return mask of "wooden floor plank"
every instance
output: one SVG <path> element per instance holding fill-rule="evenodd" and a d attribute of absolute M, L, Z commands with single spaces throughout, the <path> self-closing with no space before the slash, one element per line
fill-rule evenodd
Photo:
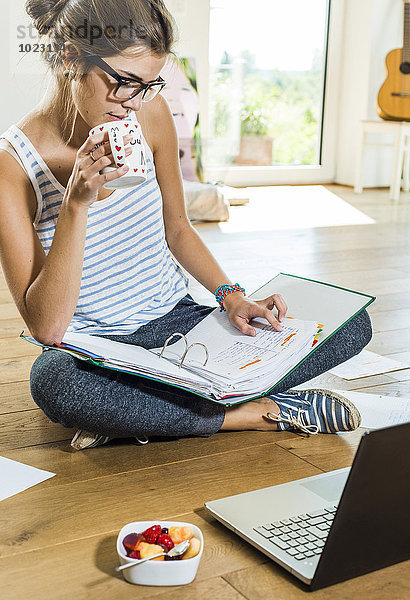
<path fill-rule="evenodd" d="M 28 381 L 31 368 L 35 358 L 28 356 L 15 359 L 0 359 L 0 384 L 17 382 Z"/>
<path fill-rule="evenodd" d="M 410 350 L 409 350 L 401 352 L 387 355 L 388 357 L 403 363 L 406 364 L 410 365 Z"/>
<path fill-rule="evenodd" d="M 64 440 L 68 440 L 72 438 L 75 430 L 65 428 L 59 424 L 51 422 L 45 414 L 39 409 L 35 409 L 5 414 L 1 415 L 2 429 L 2 434 L 0 438 L 0 452 L 5 456 L 7 450 L 33 446 L 47 442 L 56 442 Z"/>
<path fill-rule="evenodd" d="M 0 360 L 4 359 L 17 358 L 32 356 L 34 362 L 34 357 L 38 356 L 41 352 L 41 348 L 24 340 L 20 338 L 2 339 L 0 337 Z"/>
<path fill-rule="evenodd" d="M 307 437 L 300 437 L 285 441 L 278 444 L 283 448 L 288 450 L 296 456 L 305 460 L 314 466 L 324 471 L 329 471 L 350 466 L 352 462 L 361 438 L 365 430 L 360 428 L 352 432 L 340 433 L 336 435 L 330 435 L 326 434 Z"/>
<path fill-rule="evenodd" d="M 139 520 L 164 517 L 171 514 L 182 513 L 202 506 L 205 501 L 298 478 L 317 474 L 322 472 L 275 444 L 231 452 L 192 461 L 160 466 L 155 469 L 135 470 L 65 485 L 59 485 L 57 476 L 54 487 L 47 488 L 39 486 L 2 501 L 2 509 L 0 517 L 0 555 L 5 556 L 28 551 L 61 542 L 65 542 L 120 528 L 123 523 L 135 520 L 137 514 Z"/>
<path fill-rule="evenodd" d="M 116 530 L 66 543 L 62 543 L 18 555 L 18 560 L 13 556 L 0 558 L 0 585 L 2 600 L 17 600 L 21 598 L 36 600 L 104 600 L 120 599 L 125 600 L 177 597 L 182 593 L 197 589 L 197 595 L 190 596 L 196 598 L 219 599 L 218 595 L 207 595 L 207 581 L 212 586 L 214 580 L 230 572 L 258 566 L 268 561 L 267 557 L 253 548 L 217 522 L 202 509 L 198 511 L 179 515 L 177 520 L 195 524 L 201 529 L 205 540 L 204 552 L 195 582 L 187 587 L 164 587 L 136 586 L 125 582 L 122 575 L 114 572 L 114 567 L 119 564 L 116 549 L 116 538 L 124 522 Z M 139 519 L 136 510 L 134 520 Z M 43 577 L 43 573 L 48 573 L 49 577 Z M 233 594 L 240 593 L 232 589 Z"/>
<path fill-rule="evenodd" d="M 216 253 L 219 259 L 237 270 L 247 271 L 250 261 L 260 268 L 265 268 L 273 266 L 282 271 L 288 269 L 292 272 L 296 271 L 301 275 L 309 275 L 316 279 L 326 280 L 326 274 L 330 272 L 343 273 L 356 272 L 360 270 L 373 271 L 376 264 L 379 269 L 394 269 L 409 274 L 407 267 L 410 260 L 410 250 L 404 253 L 398 252 L 397 247 L 383 248 L 347 249 L 341 250 L 331 247 L 321 251 L 308 252 L 301 255 L 286 252 L 281 255 L 280 250 L 274 257 L 262 255 L 247 256 L 240 253 L 234 255 L 222 244 L 218 244 Z"/>
<path fill-rule="evenodd" d="M 0 287 L 0 311 L 3 304 L 11 303 L 15 302 L 14 301 L 8 289 L 1 289 Z"/>
<path fill-rule="evenodd" d="M 4 303 L 0 305 L 0 319 L 4 320 L 5 319 L 13 319 L 18 317 L 22 318 L 17 308 L 14 303 Z"/>
<path fill-rule="evenodd" d="M 367 393 L 378 394 L 388 396 L 395 396 L 399 397 L 410 398 L 410 385 L 409 381 L 402 382 L 398 381 L 392 383 L 370 386 L 362 390 Z"/>
<path fill-rule="evenodd" d="M 402 574 L 406 571 L 409 563 L 402 563 L 326 588 L 315 591 L 313 596 L 315 600 L 357 600 L 361 598 L 371 600 L 404 600 L 409 597 L 410 592 L 409 579 L 403 578 Z M 309 593 L 302 583 L 298 583 L 288 572 L 271 562 L 257 567 L 253 567 L 240 571 L 236 571 L 224 576 L 224 579 L 249 600 L 301 600 L 309 597 Z"/>
<path fill-rule="evenodd" d="M 17 412 L 25 410 L 30 410 L 36 407 L 36 406 L 30 395 L 29 381 L 24 381 L 22 382 L 13 382 L 5 384 L 0 384 L 0 415 L 8 413 Z"/>
<path fill-rule="evenodd" d="M 390 331 L 386 334 L 385 332 L 378 332 L 374 333 L 372 339 L 367 347 L 368 350 L 375 352 L 384 356 L 395 353 L 403 352 L 408 350 L 410 346 L 410 331 L 409 327 L 404 329 L 398 329 Z"/>
<path fill-rule="evenodd" d="M 221 578 L 215 578 L 204 582 L 194 583 L 188 588 L 180 588 L 177 593 L 176 590 L 172 590 L 160 596 L 161 600 L 175 600 L 177 594 L 179 600 L 192 600 L 192 598 L 216 598 L 219 600 L 243 600 L 244 596 L 233 588 L 228 582 Z M 157 595 L 148 597 L 151 598 L 158 597 Z"/>
<path fill-rule="evenodd" d="M 374 332 L 388 332 L 401 329 L 410 329 L 410 308 L 402 308 L 404 309 L 399 309 L 377 312 L 372 315 L 372 323 Z"/>
<path fill-rule="evenodd" d="M 403 292 L 397 292 L 385 294 L 381 296 L 377 296 L 375 302 L 370 306 L 368 310 L 372 314 L 382 311 L 393 311 L 397 310 L 406 309 L 409 307 L 409 295 L 407 291 Z"/>
<path fill-rule="evenodd" d="M 23 330 L 27 333 L 28 331 L 26 326 L 22 318 L 18 317 L 19 318 L 7 319 L 0 319 L 0 339 L 6 338 L 10 338 L 17 339 L 20 334 Z"/>
<path fill-rule="evenodd" d="M 132 439 L 114 440 L 107 444 L 92 451 L 77 451 L 70 447 L 69 443 L 75 430 L 64 429 L 67 437 L 66 441 L 9 450 L 1 449 L 1 455 L 44 470 L 56 472 L 59 476 L 42 483 L 42 489 L 63 484 L 73 483 L 103 476 L 114 475 L 129 470 L 150 469 L 163 465 L 194 460 L 202 457 L 211 456 L 233 451 L 246 452 L 249 448 L 264 447 L 268 449 L 269 445 L 295 438 L 296 434 L 285 432 L 256 432 L 252 431 L 232 432 L 220 432 L 209 438 L 195 437 L 175 439 L 152 440 L 144 446 L 139 446 Z"/>

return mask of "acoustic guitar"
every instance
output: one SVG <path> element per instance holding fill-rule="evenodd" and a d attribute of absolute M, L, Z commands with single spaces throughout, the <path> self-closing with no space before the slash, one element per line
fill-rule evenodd
<path fill-rule="evenodd" d="M 410 0 L 404 0 L 404 25 L 403 48 L 395 49 L 389 52 L 386 57 L 387 78 L 381 87 L 378 96 L 378 102 L 377 111 L 380 117 L 387 120 L 410 121 Z"/>

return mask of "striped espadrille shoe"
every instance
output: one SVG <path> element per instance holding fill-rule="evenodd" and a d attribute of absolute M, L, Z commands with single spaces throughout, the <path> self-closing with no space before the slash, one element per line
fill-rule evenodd
<path fill-rule="evenodd" d="M 280 411 L 278 415 L 268 411 L 266 418 L 277 423 L 279 430 L 288 430 L 307 434 L 328 433 L 334 433 L 342 431 L 351 431 L 359 427 L 361 420 L 360 413 L 353 403 L 338 393 L 321 389 L 309 389 L 305 390 L 293 390 L 268 396 L 278 404 Z"/>
<path fill-rule="evenodd" d="M 100 446 L 106 444 L 111 438 L 109 436 L 105 436 L 82 430 L 78 430 L 75 434 L 71 442 L 71 445 L 74 449 L 79 450 Z"/>
<path fill-rule="evenodd" d="M 71 442 L 72 447 L 77 450 L 82 450 L 99 446 L 103 445 L 107 443 L 114 438 L 81 430 L 78 430 L 75 434 Z M 134 437 L 138 444 L 143 445 L 147 444 L 150 440 L 145 436 Z"/>

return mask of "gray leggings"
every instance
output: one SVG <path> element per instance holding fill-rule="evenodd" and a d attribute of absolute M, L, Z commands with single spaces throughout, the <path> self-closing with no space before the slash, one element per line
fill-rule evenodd
<path fill-rule="evenodd" d="M 52 421 L 57 422 L 68 428 L 76 428 L 112 437 L 159 436 L 177 437 L 190 435 L 208 436 L 218 431 L 223 423 L 225 410 L 222 405 L 181 390 L 135 376 L 104 369 L 82 361 L 56 350 L 44 350 L 34 363 L 30 375 L 31 394 L 36 403 Z M 366 311 L 362 311 L 281 382 L 271 393 L 281 392 L 307 381 L 355 355 L 370 341 L 372 332 L 370 320 Z M 214 309 L 197 304 L 187 295 L 167 314 L 145 325 L 131 335 L 111 335 L 103 336 L 113 340 L 142 346 L 148 349 L 162 346 L 167 338 L 176 331 L 186 333 Z"/>

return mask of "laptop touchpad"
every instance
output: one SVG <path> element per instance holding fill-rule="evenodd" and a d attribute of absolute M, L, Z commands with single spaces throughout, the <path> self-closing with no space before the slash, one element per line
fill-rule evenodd
<path fill-rule="evenodd" d="M 345 472 L 339 473 L 325 477 L 302 483 L 300 485 L 330 502 L 337 502 L 340 498 L 343 489 L 347 479 L 349 472 Z"/>

